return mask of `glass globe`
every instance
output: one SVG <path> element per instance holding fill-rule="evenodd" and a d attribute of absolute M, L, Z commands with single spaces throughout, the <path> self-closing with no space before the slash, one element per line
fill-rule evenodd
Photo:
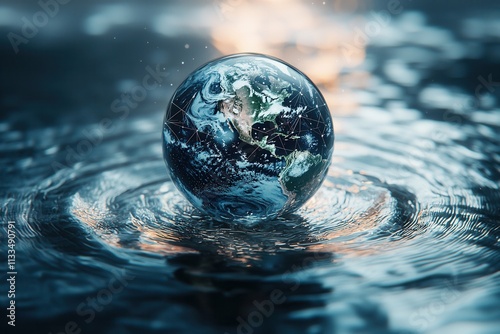
<path fill-rule="evenodd" d="M 330 112 L 321 93 L 308 77 L 292 66 L 278 59 L 258 54 L 237 54 L 214 60 L 194 71 L 175 91 L 165 115 L 163 131 L 163 146 L 164 158 L 173 183 L 194 207 L 218 220 L 232 222 L 252 223 L 270 219 L 298 208 L 308 200 L 320 186 L 330 165 L 334 140 L 334 132 Z"/>

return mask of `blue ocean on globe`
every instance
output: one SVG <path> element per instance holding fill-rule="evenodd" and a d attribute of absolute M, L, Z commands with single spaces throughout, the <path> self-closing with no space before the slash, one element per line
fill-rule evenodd
<path fill-rule="evenodd" d="M 237 54 L 214 60 L 194 71 L 177 89 L 170 102 L 165 115 L 163 133 L 163 146 L 164 158 L 172 180 L 176 186 L 194 207 L 220 221 L 251 223 L 270 219 L 297 209 L 309 199 L 319 188 L 329 168 L 333 151 L 334 131 L 331 116 L 325 100 L 316 86 L 300 71 L 278 59 L 258 54 Z"/>

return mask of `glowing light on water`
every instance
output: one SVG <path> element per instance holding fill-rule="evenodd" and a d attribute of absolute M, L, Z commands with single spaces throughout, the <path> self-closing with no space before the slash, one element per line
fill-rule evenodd
<path fill-rule="evenodd" d="M 219 8 L 222 17 L 211 29 L 211 36 L 213 45 L 224 54 L 244 52 L 254 52 L 268 54 L 284 60 L 297 67 L 306 74 L 317 84 L 323 87 L 323 92 L 329 104 L 351 104 L 345 96 L 339 97 L 336 89 L 339 74 L 343 67 L 359 65 L 364 59 L 365 52 L 364 47 L 360 47 L 357 53 L 350 54 L 349 60 L 343 52 L 345 45 L 353 42 L 354 35 L 352 29 L 347 25 L 341 11 L 336 15 L 332 15 L 332 9 L 344 10 L 343 4 L 337 2 L 335 8 L 328 6 L 314 6 L 309 3 L 295 0 L 289 1 L 284 0 L 264 1 L 240 1 L 220 2 Z"/>

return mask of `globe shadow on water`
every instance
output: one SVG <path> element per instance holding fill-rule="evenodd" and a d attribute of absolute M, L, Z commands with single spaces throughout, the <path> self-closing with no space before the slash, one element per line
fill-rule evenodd
<path fill-rule="evenodd" d="M 331 252 L 312 252 L 304 246 L 315 242 L 303 218 L 295 214 L 290 214 L 267 222 L 252 226 L 236 226 L 214 221 L 195 225 L 181 226 L 178 230 L 178 245 L 199 251 L 195 253 L 182 254 L 166 259 L 170 266 L 176 267 L 174 274 L 175 279 L 189 286 L 188 292 L 179 296 L 177 301 L 195 309 L 207 323 L 219 327 L 227 333 L 302 333 L 313 327 L 324 332 L 332 332 L 333 320 L 320 312 L 309 312 L 308 316 L 292 317 L 290 313 L 324 308 L 333 290 L 312 277 L 309 272 L 323 263 L 331 263 L 335 257 Z M 214 233 L 209 237 L 204 236 L 207 230 Z"/>

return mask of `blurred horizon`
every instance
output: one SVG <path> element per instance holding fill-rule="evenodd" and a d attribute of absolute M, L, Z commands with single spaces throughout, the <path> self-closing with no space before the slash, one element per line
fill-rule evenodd
<path fill-rule="evenodd" d="M 458 1 L 450 5 L 443 1 L 424 2 L 404 0 L 398 1 L 287 1 L 279 0 L 250 2 L 242 0 L 193 1 L 187 6 L 181 1 L 149 1 L 145 3 L 113 1 L 64 2 L 55 7 L 52 1 L 40 2 L 51 5 L 44 10 L 39 4 L 8 0 L 0 4 L 0 35 L 5 36 L 0 48 L 5 67 L 0 81 L 1 113 L 21 112 L 38 104 L 60 110 L 64 119 L 63 108 L 77 105 L 79 110 L 71 111 L 82 115 L 80 121 L 94 121 L 107 112 L 114 98 L 130 89 L 142 76 L 146 66 L 161 65 L 168 69 L 169 78 L 142 103 L 142 113 L 157 108 L 164 109 L 173 91 L 192 70 L 215 58 L 232 53 L 249 52 L 263 53 L 283 59 L 309 76 L 321 89 L 331 108 L 342 114 L 351 113 L 357 106 L 356 98 L 339 89 L 339 83 L 363 87 L 370 79 L 370 72 L 378 70 L 379 65 L 366 58 L 366 48 L 392 48 L 387 42 L 406 38 L 431 49 L 436 48 L 459 55 L 464 52 L 452 39 L 461 37 L 451 35 L 440 27 L 449 27 L 474 41 L 474 34 L 496 36 L 494 14 L 499 11 L 500 3 L 492 1 L 481 1 L 486 5 L 491 5 L 490 18 L 485 17 L 481 6 L 465 1 Z M 33 26 L 33 16 L 45 11 L 52 11 L 45 23 L 39 14 L 40 25 L 33 37 L 21 40 L 15 38 L 23 38 L 24 16 Z M 37 121 L 32 120 L 31 124 L 59 121 L 37 114 Z M 83 65 L 89 69 L 84 76 L 74 67 Z M 87 85 L 95 75 L 101 76 L 99 84 Z M 40 80 L 56 81 L 57 85 L 39 85 Z M 61 85 L 72 87 L 63 94 L 58 90 Z M 464 21 L 455 19 L 466 15 L 471 18 Z M 128 70 L 123 73 L 120 64 L 125 64 Z M 425 25 L 432 25 L 432 29 L 421 30 Z M 296 18 L 294 22 L 287 22 L 288 18 Z M 415 60 L 424 64 L 424 58 Z M 405 73 L 403 67 L 398 73 Z"/>

